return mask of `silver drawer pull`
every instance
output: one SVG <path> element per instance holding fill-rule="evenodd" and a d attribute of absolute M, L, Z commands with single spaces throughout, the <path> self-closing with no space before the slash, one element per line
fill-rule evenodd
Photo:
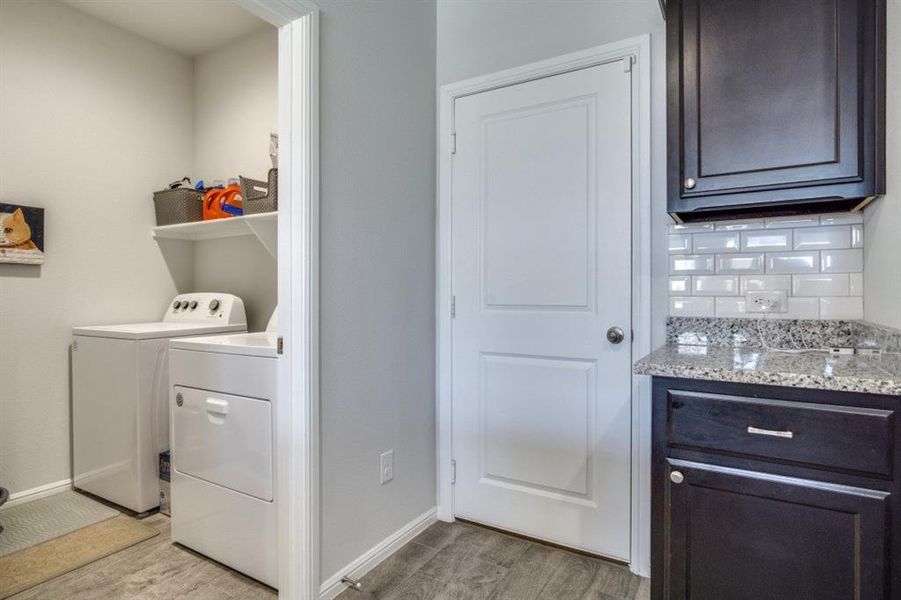
<path fill-rule="evenodd" d="M 748 426 L 747 431 L 750 434 L 762 435 L 785 438 L 791 439 L 794 435 L 792 431 L 782 431 L 763 429 L 751 426 Z"/>

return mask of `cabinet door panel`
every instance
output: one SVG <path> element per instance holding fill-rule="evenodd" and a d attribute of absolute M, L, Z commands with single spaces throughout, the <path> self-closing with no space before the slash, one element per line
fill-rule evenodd
<path fill-rule="evenodd" d="M 779 600 L 884 599 L 888 492 L 877 491 L 670 459 L 666 463 L 666 540 L 668 559 L 664 575 L 665 598 L 682 600 L 759 599 Z M 678 471 L 684 479 L 679 483 L 672 483 L 671 472 Z"/>
<path fill-rule="evenodd" d="M 764 187 L 861 180 L 858 45 L 859 3 L 855 1 L 823 0 L 753 0 L 689 0 L 684 3 L 683 22 L 683 145 L 684 177 L 696 179 L 696 187 L 682 191 L 685 198 L 712 192 L 741 191 Z"/>

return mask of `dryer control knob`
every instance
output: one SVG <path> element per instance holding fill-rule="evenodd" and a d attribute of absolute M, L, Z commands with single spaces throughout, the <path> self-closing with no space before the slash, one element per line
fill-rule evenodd
<path fill-rule="evenodd" d="M 195 310 L 198 305 L 198 303 L 195 299 L 194 301 L 191 301 L 189 306 L 191 310 Z"/>
<path fill-rule="evenodd" d="M 175 301 L 173 304 L 173 309 L 178 310 L 182 305 L 181 301 Z"/>
<path fill-rule="evenodd" d="M 209 304 L 209 309 L 212 311 L 217 311 L 220 306 L 220 300 L 216 299 L 212 299 Z"/>

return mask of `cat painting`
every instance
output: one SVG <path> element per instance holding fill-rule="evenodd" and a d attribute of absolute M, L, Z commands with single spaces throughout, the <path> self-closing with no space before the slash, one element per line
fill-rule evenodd
<path fill-rule="evenodd" d="M 24 264 L 41 264 L 43 260 L 43 209 L 5 204 L 0 204 L 0 262 Z"/>

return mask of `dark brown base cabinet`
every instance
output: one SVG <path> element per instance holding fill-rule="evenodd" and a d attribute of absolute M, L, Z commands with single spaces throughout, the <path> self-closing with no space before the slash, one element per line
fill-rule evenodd
<path fill-rule="evenodd" d="M 677 379 L 653 378 L 652 449 L 652 600 L 885 600 L 901 598 L 901 419 L 895 416 L 901 397 Z"/>

